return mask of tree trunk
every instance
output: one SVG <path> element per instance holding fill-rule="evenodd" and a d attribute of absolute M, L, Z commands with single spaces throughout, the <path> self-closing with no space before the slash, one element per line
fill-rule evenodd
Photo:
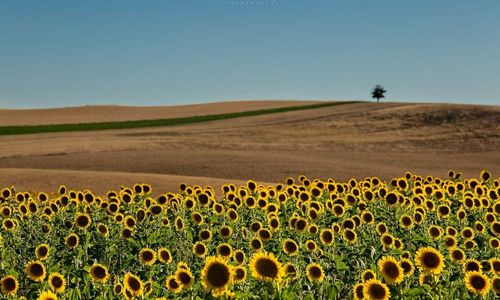
<path fill-rule="evenodd" d="M 379 99 L 381 99 L 377 97 L 377 103 L 379 103 Z"/>

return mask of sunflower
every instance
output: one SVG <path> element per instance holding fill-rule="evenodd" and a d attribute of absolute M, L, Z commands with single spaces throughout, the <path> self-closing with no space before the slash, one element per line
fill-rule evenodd
<path fill-rule="evenodd" d="M 312 240 L 307 240 L 305 244 L 305 247 L 307 251 L 312 252 L 313 252 L 318 249 L 316 242 Z"/>
<path fill-rule="evenodd" d="M 65 289 L 66 285 L 66 281 L 62 274 L 56 272 L 50 274 L 48 279 L 49 285 L 52 291 L 56 293 L 63 293 Z"/>
<path fill-rule="evenodd" d="M 84 229 L 88 228 L 91 224 L 91 217 L 87 214 L 77 214 L 77 215 L 75 218 L 75 225 L 79 228 Z"/>
<path fill-rule="evenodd" d="M 49 249 L 50 249 L 48 244 L 41 244 L 37 246 L 35 250 L 35 254 L 37 259 L 42 261 L 48 258 L 49 253 Z"/>
<path fill-rule="evenodd" d="M 492 270 L 495 274 L 499 275 L 500 273 L 500 258 L 491 258 L 490 261 L 491 267 L 492 265 Z"/>
<path fill-rule="evenodd" d="M 467 259 L 463 262 L 464 272 L 475 271 L 480 272 L 482 271 L 482 267 L 481 263 L 477 260 L 472 258 L 468 259 Z"/>
<path fill-rule="evenodd" d="M 471 240 L 474 239 L 475 236 L 474 231 L 471 227 L 465 227 L 462 231 L 461 233 L 463 238 L 467 240 Z"/>
<path fill-rule="evenodd" d="M 490 248 L 494 249 L 498 249 L 500 246 L 500 241 L 496 238 L 493 237 L 489 239 L 489 242 Z"/>
<path fill-rule="evenodd" d="M 108 237 L 109 233 L 109 231 L 108 227 L 104 224 L 100 223 L 102 224 L 98 224 L 97 228 L 98 232 L 104 236 L 104 237 Z"/>
<path fill-rule="evenodd" d="M 234 282 L 239 283 L 240 283 L 244 282 L 247 276 L 247 272 L 246 268 L 242 266 L 239 266 L 234 268 L 234 276 L 233 278 Z"/>
<path fill-rule="evenodd" d="M 38 300 L 58 300 L 57 295 L 50 291 L 44 291 L 39 295 Z"/>
<path fill-rule="evenodd" d="M 131 228 L 135 228 L 135 227 L 137 223 L 136 219 L 132 216 L 126 216 L 124 220 L 124 223 L 126 227 Z"/>
<path fill-rule="evenodd" d="M 172 256 L 169 250 L 165 248 L 160 248 L 158 251 L 158 259 L 163 263 L 170 263 L 172 260 Z"/>
<path fill-rule="evenodd" d="M 222 239 L 227 240 L 230 238 L 233 232 L 232 228 L 228 226 L 222 226 L 219 231 L 219 233 Z"/>
<path fill-rule="evenodd" d="M 190 270 L 188 269 L 178 269 L 175 274 L 175 279 L 176 277 L 177 282 L 179 282 L 183 289 L 184 287 L 185 289 L 191 287 L 194 281 L 194 277 Z"/>
<path fill-rule="evenodd" d="M 194 254 L 198 257 L 204 258 L 207 253 L 207 249 L 206 245 L 202 242 L 198 241 L 193 245 L 193 249 L 192 250 Z"/>
<path fill-rule="evenodd" d="M 284 252 L 289 256 L 293 256 L 298 254 L 299 248 L 298 244 L 293 240 L 291 239 L 284 239 L 282 243 L 282 247 L 283 251 Z"/>
<path fill-rule="evenodd" d="M 428 285 L 434 282 L 434 275 L 431 273 L 421 273 L 419 276 L 419 285 L 428 284 Z"/>
<path fill-rule="evenodd" d="M 399 261 L 399 265 L 400 265 L 404 272 L 404 276 L 407 277 L 411 276 L 414 272 L 414 267 L 413 263 L 408 259 L 404 258 Z"/>
<path fill-rule="evenodd" d="M 468 289 L 474 293 L 483 296 L 488 293 L 491 288 L 491 283 L 489 278 L 481 273 L 477 271 L 470 271 L 465 274 L 465 276 L 464 281 L 467 288 Z"/>
<path fill-rule="evenodd" d="M 115 295 L 116 296 L 117 296 L 122 293 L 123 289 L 123 285 L 119 282 L 116 282 L 113 287 L 113 291 Z"/>
<path fill-rule="evenodd" d="M 77 234 L 75 233 L 70 233 L 65 239 L 65 244 L 68 248 L 72 249 L 76 248 L 79 244 L 79 238 Z"/>
<path fill-rule="evenodd" d="M 212 232 L 208 229 L 203 229 L 199 232 L 199 236 L 201 240 L 207 242 L 211 240 L 212 238 Z"/>
<path fill-rule="evenodd" d="M 444 267 L 444 257 L 439 251 L 434 248 L 430 247 L 420 247 L 416 253 L 415 258 L 415 264 L 422 272 L 427 273 L 440 274 Z"/>
<path fill-rule="evenodd" d="M 413 221 L 412 217 L 411 217 L 407 215 L 402 215 L 399 220 L 399 223 L 401 227 L 406 228 L 411 228 L 413 225 Z"/>
<path fill-rule="evenodd" d="M 427 231 L 429 236 L 433 239 L 435 240 L 439 239 L 442 235 L 442 231 L 441 227 L 435 225 L 431 225 L 428 229 Z"/>
<path fill-rule="evenodd" d="M 170 275 L 172 276 L 167 277 L 165 285 L 168 290 L 174 293 L 179 293 L 182 289 L 182 287 L 178 280 L 177 280 L 175 275 Z"/>
<path fill-rule="evenodd" d="M 491 284 L 494 291 L 498 296 L 500 293 L 500 277 L 493 277 L 491 280 Z"/>
<path fill-rule="evenodd" d="M 332 229 L 322 229 L 320 233 L 320 239 L 322 244 L 327 245 L 329 246 L 333 244 L 334 240 L 334 233 Z"/>
<path fill-rule="evenodd" d="M 457 245 L 457 241 L 455 237 L 451 236 L 447 236 L 445 239 L 445 240 L 444 244 L 447 249 L 451 249 L 455 247 Z"/>
<path fill-rule="evenodd" d="M 1 292 L 2 294 L 7 295 L 15 295 L 17 292 L 19 288 L 19 284 L 17 278 L 13 276 L 9 275 L 7 275 L 0 280 Z"/>
<path fill-rule="evenodd" d="M 15 229 L 16 227 L 16 223 L 13 219 L 9 218 L 5 218 L 2 223 L 3 228 L 6 230 L 10 231 Z"/>
<path fill-rule="evenodd" d="M 452 248 L 454 249 L 450 249 L 449 253 L 452 260 L 459 263 L 463 262 L 466 256 L 465 255 L 464 251 L 458 248 Z"/>
<path fill-rule="evenodd" d="M 149 248 L 143 248 L 139 253 L 139 259 L 142 264 L 150 266 L 153 265 L 156 261 L 157 257 L 156 256 L 156 252 L 153 250 Z"/>
<path fill-rule="evenodd" d="M 144 283 L 144 294 L 145 296 L 149 296 L 153 291 L 153 281 L 150 279 Z"/>
<path fill-rule="evenodd" d="M 312 281 L 322 282 L 324 279 L 325 275 L 321 265 L 320 265 L 316 263 L 310 263 L 306 268 L 306 275 L 309 280 Z"/>
<path fill-rule="evenodd" d="M 395 258 L 391 256 L 385 256 L 378 261 L 378 267 L 385 281 L 389 284 L 397 284 L 401 282 L 404 278 L 404 271 Z"/>
<path fill-rule="evenodd" d="M 374 278 L 367 281 L 363 283 L 363 293 L 365 298 L 363 299 L 378 300 L 387 300 L 389 299 L 391 295 L 389 289 L 386 284 L 383 283 L 379 280 Z"/>
<path fill-rule="evenodd" d="M 125 290 L 127 291 L 133 296 L 141 296 L 143 293 L 144 289 L 144 285 L 140 278 L 133 274 L 129 272 L 127 272 L 124 277 L 124 281 L 123 279 Z"/>
<path fill-rule="evenodd" d="M 284 270 L 281 264 L 275 257 L 273 253 L 268 253 L 261 251 L 254 254 L 250 262 L 250 268 L 252 272 L 252 276 L 258 280 L 263 281 L 269 281 L 280 282 L 284 274 Z"/>
<path fill-rule="evenodd" d="M 361 214 L 361 218 L 365 224 L 372 224 L 374 221 L 374 216 L 371 212 L 367 211 L 365 211 Z"/>
<path fill-rule="evenodd" d="M 272 237 L 272 234 L 270 230 L 265 228 L 261 228 L 257 233 L 258 237 L 263 241 L 265 242 L 269 241 Z"/>
<path fill-rule="evenodd" d="M 468 240 L 464 242 L 464 245 L 465 249 L 469 250 L 475 248 L 477 244 L 476 243 L 476 242 L 472 240 Z"/>
<path fill-rule="evenodd" d="M 345 229 L 343 233 L 343 239 L 349 243 L 352 244 L 356 243 L 357 239 L 357 235 L 355 231 L 350 229 Z"/>
<path fill-rule="evenodd" d="M 227 263 L 225 259 L 221 257 L 215 257 L 213 256 L 206 259 L 204 267 L 201 272 L 201 278 L 203 286 L 208 290 L 216 297 L 223 294 L 227 291 L 232 283 L 234 276 L 234 269 L 229 265 Z"/>
<path fill-rule="evenodd" d="M 363 282 L 365 282 L 371 279 L 377 278 L 376 277 L 375 272 L 369 269 L 362 272 L 364 273 L 361 274 L 361 278 Z"/>
<path fill-rule="evenodd" d="M 361 300 L 365 299 L 363 289 L 364 291 L 364 287 L 363 283 L 356 283 L 358 284 L 354 285 L 353 290 L 354 299 L 357 300 Z"/>
<path fill-rule="evenodd" d="M 253 251 L 259 251 L 263 246 L 262 241 L 258 238 L 254 238 L 250 241 L 250 245 Z"/>
<path fill-rule="evenodd" d="M 45 267 L 40 261 L 30 261 L 25 267 L 25 272 L 31 279 L 35 281 L 40 282 L 44 280 L 46 276 L 46 272 Z"/>
<path fill-rule="evenodd" d="M 286 277 L 287 280 L 295 280 L 299 278 L 299 273 L 295 265 L 291 263 L 286 263 L 284 266 Z"/>
<path fill-rule="evenodd" d="M 226 243 L 221 243 L 217 248 L 217 254 L 225 258 L 227 258 L 231 256 L 232 254 L 232 248 L 230 244 Z"/>
<path fill-rule="evenodd" d="M 121 231 L 121 236 L 126 239 L 128 239 L 132 237 L 133 233 L 133 231 L 129 228 L 123 228 Z"/>
<path fill-rule="evenodd" d="M 187 263 L 182 261 L 180 261 L 179 263 L 178 261 L 177 268 L 178 269 L 190 270 L 189 269 L 189 267 Z"/>
<path fill-rule="evenodd" d="M 394 240 L 393 236 L 387 233 L 383 233 L 381 237 L 380 236 L 380 241 L 384 248 L 388 248 L 394 245 Z"/>
<path fill-rule="evenodd" d="M 106 283 L 109 277 L 108 269 L 103 265 L 101 264 L 94 264 L 89 270 L 89 274 L 93 281 L 102 283 Z"/>
<path fill-rule="evenodd" d="M 245 258 L 245 254 L 243 250 L 237 250 L 233 253 L 233 257 L 236 262 L 238 265 L 242 265 L 244 263 L 246 256 Z"/>

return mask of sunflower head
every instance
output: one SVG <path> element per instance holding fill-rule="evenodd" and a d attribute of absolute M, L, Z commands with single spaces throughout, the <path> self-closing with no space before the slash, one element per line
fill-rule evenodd
<path fill-rule="evenodd" d="M 175 274 L 175 277 L 178 283 L 185 289 L 191 287 L 194 281 L 194 277 L 190 270 L 188 269 L 178 269 Z"/>
<path fill-rule="evenodd" d="M 275 257 L 273 253 L 268 253 L 260 251 L 254 254 L 250 262 L 250 267 L 252 271 L 252 276 L 258 280 L 263 281 L 269 281 L 280 282 L 284 274 L 284 270 L 281 264 Z"/>
<path fill-rule="evenodd" d="M 57 273 L 51 273 L 49 276 L 49 280 L 48 278 L 49 285 L 52 291 L 56 293 L 60 293 L 64 292 L 66 286 L 66 282 L 65 278 L 61 274 L 56 272 Z"/>
<path fill-rule="evenodd" d="M 323 269 L 320 264 L 314 263 L 310 263 L 306 268 L 306 274 L 307 278 L 311 281 L 317 282 L 321 282 L 323 281 L 325 276 L 324 273 Z"/>
<path fill-rule="evenodd" d="M 205 262 L 204 268 L 202 269 L 201 276 L 203 286 L 208 290 L 212 292 L 212 295 L 221 295 L 228 290 L 233 281 L 234 275 L 234 269 L 229 265 L 225 259 L 219 256 L 213 256 L 207 258 Z"/>
<path fill-rule="evenodd" d="M 56 294 L 50 291 L 44 291 L 39 295 L 38 300 L 57 300 L 58 298 Z"/>
<path fill-rule="evenodd" d="M 286 276 L 287 280 L 295 280 L 299 278 L 299 273 L 295 265 L 291 263 L 286 263 L 284 266 Z"/>
<path fill-rule="evenodd" d="M 79 228 L 84 229 L 88 228 L 91 224 L 91 219 L 89 215 L 87 214 L 77 214 L 75 218 L 75 225 Z"/>
<path fill-rule="evenodd" d="M 471 259 L 466 259 L 463 263 L 464 268 L 464 272 L 474 271 L 481 272 L 482 270 L 482 266 L 480 262 L 478 260 L 470 258 Z"/>
<path fill-rule="evenodd" d="M 93 281 L 97 282 L 104 283 L 108 280 L 109 277 L 108 268 L 101 264 L 95 264 L 89 268 L 89 274 Z"/>
<path fill-rule="evenodd" d="M 496 275 L 500 275 L 500 258 L 491 258 L 490 261 L 492 272 L 496 274 Z"/>
<path fill-rule="evenodd" d="M 202 242 L 198 241 L 193 245 L 193 249 L 192 249 L 194 254 L 198 257 L 204 258 L 207 253 L 207 249 L 206 245 Z"/>
<path fill-rule="evenodd" d="M 422 272 L 427 273 L 440 274 L 444 267 L 444 257 L 439 251 L 434 248 L 430 247 L 423 247 L 418 249 L 415 256 L 415 264 Z"/>
<path fill-rule="evenodd" d="M 477 271 L 470 271 L 465 274 L 464 283 L 465 281 L 465 286 L 472 292 L 479 295 L 484 295 L 488 293 L 491 287 L 491 283 L 488 277 Z"/>
<path fill-rule="evenodd" d="M 13 276 L 9 275 L 7 275 L 0 280 L 1 292 L 2 294 L 7 295 L 15 295 L 17 292 L 19 288 L 19 284 L 17 278 Z"/>
<path fill-rule="evenodd" d="M 139 259 L 142 264 L 150 266 L 154 264 L 155 263 L 157 258 L 156 253 L 155 251 L 149 248 L 143 248 L 139 253 Z"/>
<path fill-rule="evenodd" d="M 123 280 L 123 284 L 125 288 L 124 290 L 126 291 L 133 296 L 141 296 L 143 293 L 144 289 L 144 285 L 141 279 L 137 276 L 129 272 L 128 271 L 125 275 Z"/>
<path fill-rule="evenodd" d="M 182 289 L 182 287 L 178 280 L 177 280 L 175 275 L 170 275 L 172 276 L 167 277 L 165 285 L 168 290 L 174 293 L 179 293 Z"/>
<path fill-rule="evenodd" d="M 246 268 L 242 266 L 239 266 L 234 268 L 234 279 L 233 277 L 234 282 L 239 283 L 240 283 L 244 282 L 247 276 L 247 272 Z"/>
<path fill-rule="evenodd" d="M 283 252 L 290 256 L 294 256 L 294 255 L 298 254 L 299 248 L 298 244 L 293 240 L 291 239 L 284 239 L 282 243 Z"/>
<path fill-rule="evenodd" d="M 70 233 L 65 239 L 65 244 L 69 249 L 73 249 L 77 247 L 79 243 L 79 238 L 77 234 L 75 233 Z"/>
<path fill-rule="evenodd" d="M 364 287 L 363 283 L 357 283 L 353 288 L 353 295 L 355 300 L 361 300 L 365 299 L 364 292 L 363 293 Z"/>
<path fill-rule="evenodd" d="M 403 269 L 395 258 L 391 256 L 385 256 L 378 261 L 378 268 L 384 279 L 388 284 L 397 284 L 401 282 L 404 278 L 404 271 Z"/>
<path fill-rule="evenodd" d="M 459 263 L 463 262 L 466 256 L 465 255 L 464 251 L 458 248 L 453 248 L 449 250 L 450 257 L 454 262 L 458 262 Z"/>
<path fill-rule="evenodd" d="M 353 230 L 348 228 L 344 230 L 343 235 L 343 239 L 347 242 L 351 244 L 352 244 L 356 243 L 357 239 L 357 233 Z"/>
<path fill-rule="evenodd" d="M 167 248 L 160 248 L 158 251 L 158 259 L 163 263 L 170 263 L 172 260 L 172 256 L 170 252 Z"/>
<path fill-rule="evenodd" d="M 230 244 L 226 243 L 222 243 L 217 247 L 217 251 L 218 255 L 223 256 L 221 257 L 229 258 L 232 254 L 232 248 Z"/>
<path fill-rule="evenodd" d="M 233 254 L 233 258 L 238 265 L 242 265 L 245 261 L 246 257 L 244 251 L 242 250 L 236 250 Z"/>
<path fill-rule="evenodd" d="M 41 244 L 37 246 L 35 250 L 35 254 L 38 260 L 44 260 L 48 258 L 50 248 L 48 244 Z"/>
<path fill-rule="evenodd" d="M 35 281 L 40 282 L 44 280 L 46 276 L 45 266 L 39 261 L 30 261 L 25 267 L 25 272 L 31 279 Z"/>
<path fill-rule="evenodd" d="M 367 281 L 363 283 L 363 291 L 364 297 L 368 299 L 387 300 L 389 299 L 391 295 L 389 289 L 386 284 L 383 283 L 379 280 L 374 278 Z"/>
<path fill-rule="evenodd" d="M 364 271 L 363 272 L 361 275 L 361 278 L 363 282 L 365 282 L 371 279 L 377 278 L 375 272 L 369 269 Z"/>
<path fill-rule="evenodd" d="M 399 263 L 404 272 L 404 276 L 407 277 L 411 276 L 414 272 L 414 266 L 410 259 L 404 258 L 400 260 Z"/>

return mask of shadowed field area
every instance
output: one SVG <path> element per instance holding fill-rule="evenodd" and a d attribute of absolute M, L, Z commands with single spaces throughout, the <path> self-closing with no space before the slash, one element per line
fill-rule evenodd
<path fill-rule="evenodd" d="M 500 170 L 500 106 L 488 106 L 440 104 L 370 103 L 354 103 L 311 110 L 295 111 L 177 126 L 100 131 L 56 133 L 0 137 L 0 186 L 13 185 L 29 188 L 33 181 L 30 171 L 40 177 L 40 170 L 51 170 L 47 177 L 57 177 L 58 172 L 73 171 L 72 176 L 61 175 L 61 183 L 81 187 L 82 181 L 97 192 L 112 188 L 107 182 L 122 182 L 127 173 L 136 181 L 154 181 L 153 176 L 159 176 L 154 187 L 165 189 L 176 185 L 188 176 L 194 176 L 204 185 L 202 177 L 209 181 L 218 178 L 233 180 L 253 179 L 266 182 L 278 182 L 289 176 L 305 175 L 312 178 L 333 178 L 344 180 L 350 177 L 360 178 L 377 175 L 386 179 L 401 175 L 405 170 L 444 177 L 450 168 L 463 172 L 465 176 L 477 176 L 481 169 L 487 168 L 497 177 Z M 204 106 L 206 113 L 220 113 L 221 102 Z M 287 101 L 285 105 L 300 105 L 317 103 Z M 56 189 L 54 181 L 46 180 L 46 189 Z M 36 187 L 42 189 L 44 180 L 40 180 Z M 268 108 L 270 104 L 262 101 L 262 108 Z M 232 112 L 227 108 L 222 108 L 223 112 Z M 146 112 L 141 119 L 153 119 L 147 117 Z M 240 108 L 231 103 L 236 111 Z M 172 117 L 166 113 L 162 118 Z M 253 104 L 252 109 L 261 109 Z M 198 116 L 205 112 L 197 111 Z"/>

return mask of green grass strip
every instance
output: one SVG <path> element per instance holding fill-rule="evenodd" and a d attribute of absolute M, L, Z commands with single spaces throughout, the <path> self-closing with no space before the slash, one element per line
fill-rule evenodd
<path fill-rule="evenodd" d="M 171 126 L 205 122 L 237 118 L 270 114 L 294 111 L 316 109 L 347 104 L 358 103 L 361 101 L 345 101 L 343 102 L 330 102 L 308 105 L 294 106 L 238 112 L 221 114 L 201 115 L 186 117 L 163 119 L 140 120 L 128 121 L 103 122 L 87 123 L 65 124 L 39 125 L 0 126 L 0 135 L 15 135 L 45 133 L 83 131 L 122 129 Z"/>

